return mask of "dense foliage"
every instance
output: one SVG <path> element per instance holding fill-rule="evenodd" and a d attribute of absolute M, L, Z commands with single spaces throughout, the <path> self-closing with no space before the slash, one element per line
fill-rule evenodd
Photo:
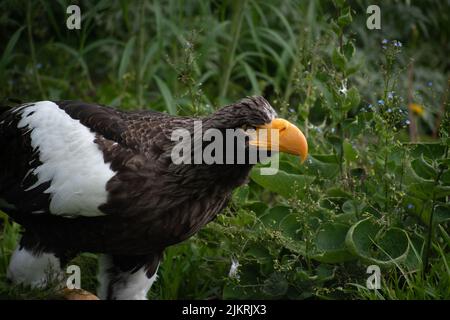
<path fill-rule="evenodd" d="M 41 99 L 75 99 L 97 102 L 126 109 L 154 109 L 181 115 L 206 114 L 222 105 L 252 94 L 263 94 L 283 117 L 297 123 L 307 136 L 311 155 L 302 166 L 296 157 L 280 156 L 280 172 L 273 176 L 262 176 L 254 169 L 249 185 L 237 190 L 228 209 L 191 240 L 167 250 L 150 297 L 157 299 L 188 298 L 289 298 L 293 299 L 320 298 L 423 299 L 450 298 L 450 176 L 448 91 L 449 61 L 448 1 L 393 1 L 382 5 L 382 30 L 366 29 L 367 1 L 203 1 L 115 1 L 79 1 L 83 16 L 81 30 L 67 30 L 66 24 L 68 0 L 53 1 L 2 1 L 0 5 L 0 97 L 29 101 Z M 5 280 L 5 270 L 19 232 L 19 226 L 10 223 L 3 213 L 0 252 L 0 297 L 38 298 L 45 293 L 9 286 Z M 84 288 L 95 290 L 96 255 L 84 254 L 73 262 L 82 266 Z M 380 291 L 366 288 L 366 267 L 375 264 L 381 268 L 382 281 Z"/>

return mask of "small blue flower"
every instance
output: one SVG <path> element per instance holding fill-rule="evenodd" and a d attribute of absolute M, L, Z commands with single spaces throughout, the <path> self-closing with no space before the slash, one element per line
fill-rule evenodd
<path fill-rule="evenodd" d="M 368 109 L 372 109 L 373 107 L 372 103 L 371 105 L 370 103 L 367 107 Z"/>
<path fill-rule="evenodd" d="M 389 113 L 393 112 L 392 111 L 392 109 L 390 108 L 386 111 Z"/>
<path fill-rule="evenodd" d="M 394 91 L 390 92 L 388 94 L 388 99 L 391 100 L 393 99 L 394 95 Z"/>
<path fill-rule="evenodd" d="M 334 128 L 332 128 L 331 131 L 333 133 L 335 133 L 336 129 Z"/>
<path fill-rule="evenodd" d="M 383 39 L 382 42 L 382 44 L 387 44 L 389 41 L 387 39 Z"/>
<path fill-rule="evenodd" d="M 41 63 L 37 63 L 36 66 L 37 69 L 41 69 L 42 68 L 42 64 Z"/>
<path fill-rule="evenodd" d="M 405 122 L 406 125 L 409 125 L 410 123 L 409 119 L 408 121 L 407 119 Z"/>
<path fill-rule="evenodd" d="M 387 48 L 387 47 L 383 45 L 382 48 L 382 49 L 386 50 Z"/>
<path fill-rule="evenodd" d="M 289 110 L 289 112 L 293 113 L 296 111 L 292 108 L 287 109 Z"/>
<path fill-rule="evenodd" d="M 381 99 L 377 101 L 379 105 L 384 105 L 384 100 L 381 100 Z"/>
<path fill-rule="evenodd" d="M 366 112 L 368 111 L 364 108 L 361 108 L 361 112 Z"/>
<path fill-rule="evenodd" d="M 427 83 L 428 87 L 431 87 L 433 84 L 431 81 Z"/>
<path fill-rule="evenodd" d="M 408 210 L 409 209 L 413 209 L 414 207 L 414 205 L 410 203 L 407 205 Z"/>
<path fill-rule="evenodd" d="M 394 40 L 392 41 L 394 42 L 392 42 L 395 47 L 402 47 L 402 43 L 400 41 Z"/>

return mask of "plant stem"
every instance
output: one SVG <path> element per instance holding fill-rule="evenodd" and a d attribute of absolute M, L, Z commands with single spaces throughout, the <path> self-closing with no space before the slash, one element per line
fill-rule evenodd
<path fill-rule="evenodd" d="M 428 271 L 429 267 L 429 260 L 431 245 L 433 230 L 433 219 L 434 215 L 436 198 L 436 193 L 434 189 L 432 201 L 432 206 L 428 223 L 428 228 L 429 226 L 426 243 L 424 262 L 423 265 L 423 270 L 421 270 L 425 273 Z M 437 186 L 442 175 L 444 171 L 444 167 L 441 167 L 436 177 L 435 182 L 435 186 Z M 448 158 L 448 146 L 446 146 L 445 150 L 445 154 L 444 158 Z"/>
<path fill-rule="evenodd" d="M 386 147 L 388 143 L 388 139 L 387 135 L 386 135 L 384 148 L 385 146 L 386 150 L 385 148 L 384 163 L 384 173 L 385 187 L 384 185 L 385 191 L 385 210 L 384 210 L 387 214 L 388 206 L 388 182 L 386 178 L 387 168 L 388 155 L 387 152 L 388 152 Z"/>

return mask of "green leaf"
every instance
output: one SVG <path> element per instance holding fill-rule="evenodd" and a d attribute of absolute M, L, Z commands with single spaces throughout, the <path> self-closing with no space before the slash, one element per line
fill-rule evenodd
<path fill-rule="evenodd" d="M 333 0 L 334 3 L 336 7 L 341 8 L 345 5 L 346 1 L 347 0 Z"/>
<path fill-rule="evenodd" d="M 359 201 L 355 200 L 348 200 L 343 204 L 342 208 L 343 212 L 348 214 L 352 214 L 356 216 L 361 215 L 365 207 L 365 204 Z"/>
<path fill-rule="evenodd" d="M 355 51 L 355 47 L 352 42 L 348 41 L 343 47 L 344 56 L 345 56 L 347 60 L 350 60 L 354 55 Z"/>
<path fill-rule="evenodd" d="M 298 221 L 296 215 L 292 214 L 289 214 L 283 218 L 280 222 L 279 227 L 283 234 L 287 237 L 292 238 L 292 239 L 301 241 L 303 239 L 300 237 L 299 230 L 300 230 L 302 226 Z"/>
<path fill-rule="evenodd" d="M 17 30 L 13 34 L 8 42 L 0 60 L 0 69 L 6 66 L 11 60 L 13 56 L 13 51 L 16 44 L 19 39 L 22 32 L 25 27 L 24 25 Z"/>
<path fill-rule="evenodd" d="M 348 111 L 352 109 L 353 108 L 358 106 L 360 102 L 360 95 L 356 87 L 352 87 L 352 88 L 348 90 L 347 94 L 344 100 L 343 107 L 345 111 Z"/>
<path fill-rule="evenodd" d="M 350 228 L 346 236 L 345 242 L 350 252 L 351 252 L 359 257 L 367 263 L 376 264 L 380 266 L 389 267 L 406 259 L 409 249 L 409 240 L 405 231 L 398 228 L 391 228 L 384 231 L 378 226 L 374 224 L 370 218 L 368 218 L 358 222 L 352 226 Z"/>
<path fill-rule="evenodd" d="M 176 108 L 174 100 L 172 94 L 169 89 L 165 82 L 155 75 L 154 78 L 163 97 L 165 102 L 166 108 L 169 113 L 169 114 L 174 115 L 176 114 Z"/>
<path fill-rule="evenodd" d="M 438 185 L 440 186 L 436 186 L 434 190 L 436 199 L 437 198 L 442 198 L 450 196 L 450 186 L 446 186 Z"/>
<path fill-rule="evenodd" d="M 342 28 L 348 25 L 352 22 L 352 18 L 350 8 L 348 7 L 343 10 L 343 14 L 339 17 L 337 22 L 340 27 Z"/>
<path fill-rule="evenodd" d="M 325 193 L 330 197 L 335 197 L 351 199 L 352 197 L 353 196 L 349 193 L 345 191 L 341 188 L 331 188 Z"/>
<path fill-rule="evenodd" d="M 439 186 L 441 185 L 436 186 L 434 182 L 430 181 L 424 181 L 419 183 L 413 183 L 408 186 L 407 193 L 412 196 L 426 201 L 433 199 L 433 197 L 438 198 L 445 197 L 450 195 L 450 186 Z"/>
<path fill-rule="evenodd" d="M 339 136 L 335 135 L 329 135 L 328 137 L 327 135 L 327 140 L 332 144 L 337 155 L 340 155 L 342 152 L 342 140 Z M 336 163 L 338 163 L 338 159 L 336 156 Z"/>
<path fill-rule="evenodd" d="M 255 243 L 256 244 L 251 245 L 247 251 L 246 252 L 247 255 L 252 257 L 256 259 L 258 263 L 263 264 L 271 263 L 272 257 L 269 251 L 264 245 Z"/>
<path fill-rule="evenodd" d="M 286 281 L 285 276 L 279 273 L 275 272 L 269 277 L 269 278 L 264 281 L 264 286 L 263 288 L 264 292 L 270 296 L 280 296 L 284 295 L 287 291 L 289 287 L 289 283 Z"/>
<path fill-rule="evenodd" d="M 436 159 L 440 158 L 444 155 L 445 147 L 445 146 L 439 143 L 430 143 L 423 142 L 419 143 L 410 143 L 409 145 L 413 147 L 411 154 L 414 158 L 418 158 L 422 155 L 430 159 Z"/>
<path fill-rule="evenodd" d="M 353 168 L 355 169 L 351 169 L 350 172 L 351 176 L 356 178 L 359 179 L 363 179 L 366 175 L 365 169 L 363 168 Z"/>
<path fill-rule="evenodd" d="M 306 175 L 290 174 L 280 170 L 274 175 L 262 175 L 259 169 L 259 167 L 255 167 L 251 172 L 250 177 L 252 180 L 261 186 L 270 191 L 277 193 L 286 198 L 290 198 L 294 197 L 301 198 L 303 193 L 301 191 L 305 189 L 316 178 Z"/>
<path fill-rule="evenodd" d="M 321 228 L 317 235 L 315 242 L 316 249 L 318 252 L 312 255 L 312 258 L 318 261 L 328 263 L 338 263 L 354 259 L 354 257 L 348 250 L 345 244 L 345 240 L 349 227 L 348 225 L 337 223 L 325 223 Z"/>
<path fill-rule="evenodd" d="M 339 166 L 337 162 L 336 156 L 332 154 L 333 155 L 310 155 L 305 165 L 306 173 L 307 174 L 315 176 L 320 176 L 325 177 L 329 179 L 334 177 L 338 175 L 339 171 Z"/>
<path fill-rule="evenodd" d="M 128 41 L 124 48 L 119 66 L 118 73 L 118 79 L 119 81 L 123 81 L 124 74 L 126 73 L 128 66 L 130 62 L 134 47 L 136 38 L 133 35 Z"/>
<path fill-rule="evenodd" d="M 358 156 L 357 152 L 356 150 L 348 140 L 344 140 L 343 145 L 344 157 L 347 162 L 353 162 L 357 160 Z"/>
<path fill-rule="evenodd" d="M 245 204 L 248 198 L 249 190 L 249 186 L 247 185 L 240 187 L 233 191 L 233 198 L 237 203 L 241 204 Z"/>
<path fill-rule="evenodd" d="M 429 164 L 424 158 L 422 153 L 419 158 L 415 159 L 411 162 L 411 166 L 415 173 L 420 177 L 424 179 L 430 180 L 434 180 L 436 178 L 437 174 L 436 170 L 435 170 L 431 164 Z"/>
<path fill-rule="evenodd" d="M 341 71 L 343 72 L 345 71 L 347 62 L 346 59 L 343 54 L 340 53 L 336 47 L 333 51 L 332 56 L 332 61 L 335 66 Z"/>
<path fill-rule="evenodd" d="M 290 208 L 286 206 L 275 206 L 267 211 L 265 214 L 260 217 L 260 218 L 264 225 L 271 228 L 278 229 L 280 228 L 280 224 L 290 213 Z"/>
<path fill-rule="evenodd" d="M 245 206 L 245 208 L 247 208 L 252 211 L 258 216 L 260 216 L 264 214 L 267 211 L 268 207 L 265 203 L 258 201 L 253 201 L 255 202 L 247 203 Z"/>
<path fill-rule="evenodd" d="M 450 204 L 438 204 L 440 205 L 436 205 L 433 218 L 433 223 L 438 224 L 445 222 L 450 220 Z"/>

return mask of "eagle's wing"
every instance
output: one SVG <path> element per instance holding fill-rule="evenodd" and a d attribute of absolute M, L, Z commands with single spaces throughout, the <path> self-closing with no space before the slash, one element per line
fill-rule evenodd
<path fill-rule="evenodd" d="M 88 103 L 77 101 L 57 101 L 56 104 L 69 115 L 72 119 L 79 120 L 81 124 L 88 128 L 93 132 L 104 137 L 105 138 L 117 142 L 123 143 L 122 135 L 123 135 L 127 128 L 123 113 L 115 109 L 101 105 Z"/>
<path fill-rule="evenodd" d="M 107 202 L 108 197 L 107 184 L 118 172 L 120 168 L 132 167 L 144 162 L 144 157 L 139 150 L 142 128 L 134 124 L 141 116 L 137 115 L 131 116 L 111 108 L 98 105 L 72 101 L 52 102 L 48 100 L 20 106 L 4 112 L 0 116 L 0 203 L 0 209 L 7 211 L 16 211 L 28 214 L 49 214 L 72 217 L 81 216 L 93 217 L 106 214 L 98 208 Z M 151 154 L 151 148 L 147 148 Z"/>

